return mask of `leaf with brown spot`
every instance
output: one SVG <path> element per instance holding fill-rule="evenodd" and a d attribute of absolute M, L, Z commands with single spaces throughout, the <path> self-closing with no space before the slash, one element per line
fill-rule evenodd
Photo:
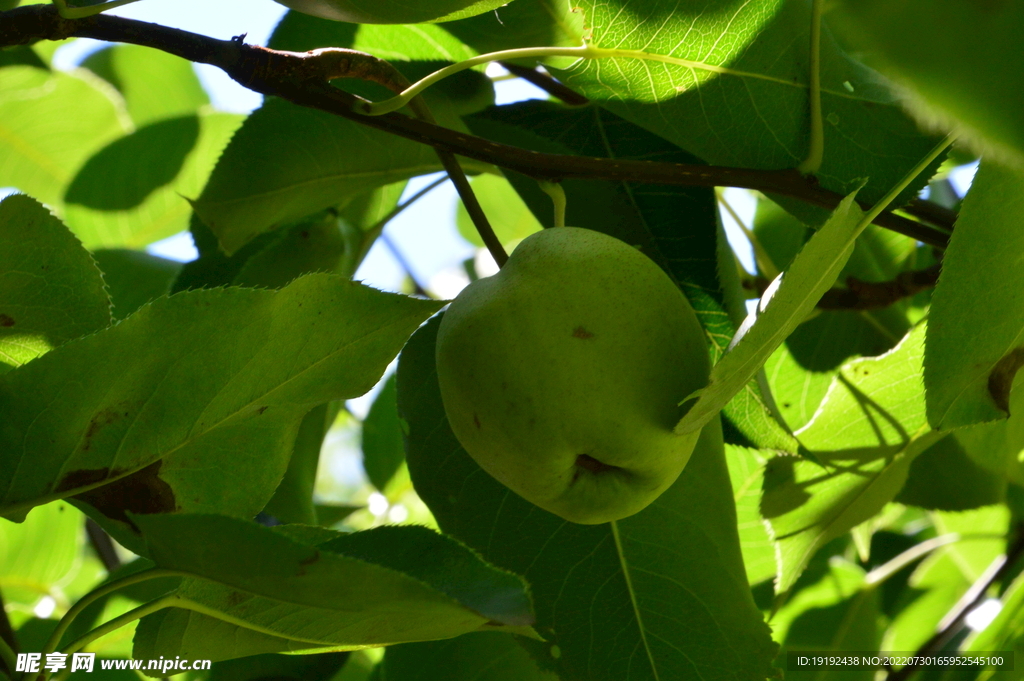
<path fill-rule="evenodd" d="M 1017 347 L 998 361 L 988 378 L 988 390 L 998 408 L 1010 415 L 1009 398 L 1014 379 L 1018 371 L 1024 364 L 1024 347 Z"/>
<path fill-rule="evenodd" d="M 174 513 L 177 509 L 174 492 L 170 485 L 159 476 L 162 461 L 158 461 L 134 473 L 76 496 L 73 499 L 87 504 L 107 518 L 127 524 L 137 532 L 138 528 L 128 516 L 128 512 L 139 514 L 164 513 Z"/>
<path fill-rule="evenodd" d="M 128 478 L 83 497 L 83 503 L 96 503 L 94 517 L 130 549 L 145 552 L 145 546 L 122 516 L 129 511 L 204 512 L 252 518 L 264 507 L 283 478 L 302 417 L 317 404 L 359 396 L 374 385 L 412 331 L 441 304 L 378 291 L 337 276 L 319 274 L 302 277 L 281 290 L 231 288 L 190 291 L 154 301 L 117 325 L 72 342 L 0 377 L 0 515 L 12 515 L 46 501 L 86 492 L 105 476 Z M 163 462 L 135 478 L 131 475 L 158 462 Z"/>

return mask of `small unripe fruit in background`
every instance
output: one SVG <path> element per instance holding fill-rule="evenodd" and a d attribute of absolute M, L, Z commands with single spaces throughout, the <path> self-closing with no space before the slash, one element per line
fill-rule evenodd
<path fill-rule="evenodd" d="M 672 431 L 684 411 L 678 403 L 707 384 L 710 369 L 704 332 L 685 296 L 660 268 L 638 250 L 608 235 L 584 229 L 565 227 L 536 232 L 519 244 L 500 273 L 474 282 L 455 299 L 442 319 L 437 340 L 437 370 L 443 402 L 451 427 L 463 447 L 483 469 L 525 499 L 572 522 L 594 524 L 624 518 L 645 508 L 674 482 L 687 463 L 700 431 L 679 436 Z"/>

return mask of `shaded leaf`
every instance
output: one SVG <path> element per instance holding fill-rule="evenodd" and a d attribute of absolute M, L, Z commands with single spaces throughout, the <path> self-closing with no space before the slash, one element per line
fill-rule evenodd
<path fill-rule="evenodd" d="M 801 590 L 771 619 L 775 637 L 784 642 L 780 660 L 785 660 L 787 651 L 803 651 L 841 655 L 856 651 L 877 651 L 881 636 L 879 598 L 876 590 L 864 583 L 864 570 L 838 557 L 829 561 L 827 573 L 820 581 Z M 874 678 L 874 670 L 852 670 L 834 667 L 826 670 L 802 671 L 787 670 L 786 679 L 814 679 L 824 681 L 869 681 Z"/>
<path fill-rule="evenodd" d="M 938 119 L 944 127 L 960 129 L 976 146 L 1018 163 L 1024 162 L 1024 129 L 1019 116 L 1019 102 L 1014 94 L 1024 88 L 1023 65 L 1019 45 L 1019 29 L 1024 23 L 1024 6 L 1014 2 L 937 4 L 922 0 L 913 0 L 896 4 L 882 0 L 858 1 L 842 0 L 828 18 L 856 48 L 863 51 L 865 59 L 896 82 L 909 109 L 925 124 L 934 128 Z"/>
<path fill-rule="evenodd" d="M 194 618 L 178 609 L 158 618 L 145 618 L 136 637 L 136 657 L 177 655 L 223 659 L 245 655 L 244 647 L 262 639 L 264 644 L 283 639 L 295 649 L 323 646 L 341 649 L 450 637 L 488 625 L 528 626 L 533 620 L 529 596 L 523 579 L 489 565 L 461 544 L 420 526 L 384 527 L 348 535 L 320 531 L 318 535 L 334 535 L 333 539 L 311 543 L 285 525 L 273 529 L 221 516 L 153 516 L 136 516 L 157 565 L 204 578 L 184 580 L 177 593 L 177 608 L 197 609 L 204 617 Z M 256 630 L 248 638 L 241 628 Z"/>
<path fill-rule="evenodd" d="M 125 512 L 213 511 L 252 517 L 263 507 L 282 476 L 299 423 L 311 407 L 331 400 L 358 396 L 371 388 L 410 332 L 441 304 L 383 293 L 331 275 L 308 275 L 279 292 L 236 288 L 188 292 L 156 301 L 118 325 L 88 337 L 0 377 L 0 408 L 8 415 L 0 427 L 0 507 L 5 515 L 59 497 L 88 493 L 82 500 L 129 528 Z M 235 471 L 241 451 L 252 457 L 244 476 L 209 475 L 210 466 Z M 89 382 L 76 381 L 75 367 L 91 366 Z M 26 456 L 32 457 L 32 467 L 17 465 Z"/>
<path fill-rule="evenodd" d="M 929 421 L 935 428 L 950 429 L 1005 418 L 1009 413 L 1010 391 L 1017 370 L 1024 361 L 1024 274 L 1016 256 L 1024 238 L 1017 227 L 1024 218 L 1024 173 L 1008 169 L 987 160 L 979 170 L 961 210 L 957 225 L 943 260 L 942 274 L 933 296 L 926 350 L 925 373 Z"/>
<path fill-rule="evenodd" d="M 111 319 L 110 300 L 105 292 L 103 279 L 95 261 L 63 224 L 44 207 L 28 196 L 13 194 L 0 202 L 0 373 L 23 364 L 72 339 L 98 330 L 108 325 Z"/>
<path fill-rule="evenodd" d="M 0 186 L 12 186 L 59 210 L 65 189 L 85 161 L 96 151 L 126 131 L 115 104 L 89 80 L 73 75 L 24 66 L 0 68 L 0 90 L 5 93 L 0 105 Z"/>
<path fill-rule="evenodd" d="M 324 404 L 313 408 L 302 420 L 284 476 L 263 511 L 278 521 L 287 524 L 299 523 L 314 525 L 318 523 L 317 510 L 313 501 L 313 495 L 321 449 L 325 435 L 336 412 L 329 409 L 329 405 Z"/>
<path fill-rule="evenodd" d="M 232 282 L 236 285 L 245 286 L 279 288 L 284 287 L 300 275 L 315 272 L 337 273 L 340 264 L 346 255 L 347 245 L 343 236 L 341 220 L 330 210 L 300 222 L 288 229 L 275 232 L 265 246 L 245 260 Z"/>
<path fill-rule="evenodd" d="M 187 229 L 192 209 L 185 197 L 194 197 L 202 190 L 219 156 L 243 120 L 243 116 L 218 113 L 207 113 L 157 121 L 113 142 L 93 155 L 73 179 L 64 198 L 69 226 L 89 248 L 126 246 L 138 248 Z"/>
<path fill-rule="evenodd" d="M 349 657 L 348 652 L 301 656 L 291 655 L 266 654 L 237 659 L 222 661 L 212 665 L 209 677 L 211 681 L 268 681 L 272 678 L 276 681 L 328 681 L 344 666 Z"/>
<path fill-rule="evenodd" d="M 381 675 L 388 681 L 431 681 L 442 678 L 452 681 L 471 681 L 481 679 L 489 681 L 557 681 L 558 677 L 552 672 L 542 671 L 531 657 L 509 634 L 494 632 L 476 632 L 443 641 L 404 644 L 387 647 Z"/>
<path fill-rule="evenodd" d="M 694 678 L 765 679 L 775 651 L 746 583 L 736 526 L 736 515 L 717 421 L 706 427 L 685 470 L 675 484 L 643 512 L 613 524 L 589 526 L 571 524 L 526 502 L 485 474 L 460 447 L 445 419 L 434 366 L 434 348 L 438 321 L 437 317 L 415 333 L 400 357 L 398 376 L 399 413 L 409 423 L 408 462 L 416 490 L 432 510 L 442 528 L 496 564 L 523 574 L 532 584 L 539 629 L 547 643 L 526 642 L 534 656 L 549 660 L 563 681 L 617 679 Z"/>
<path fill-rule="evenodd" d="M 113 318 L 124 319 L 148 302 L 168 293 L 181 268 L 181 263 L 149 254 L 145 252 L 125 249 L 99 249 L 92 254 L 101 271 L 111 300 Z"/>
<path fill-rule="evenodd" d="M 326 504 L 314 504 L 318 522 L 321 526 L 330 527 L 342 521 L 354 512 L 363 508 L 363 506 Z"/>
<path fill-rule="evenodd" d="M 402 429 L 397 407 L 397 397 L 394 374 L 384 384 L 373 403 L 367 416 L 362 425 L 362 441 L 363 467 L 371 483 L 379 490 L 383 490 L 405 460 L 405 454 Z"/>
<path fill-rule="evenodd" d="M 92 53 L 80 64 L 112 85 L 124 96 L 126 107 L 136 125 L 141 127 L 157 120 L 195 113 L 201 107 L 210 103 L 190 62 L 169 53 L 140 45 L 118 44 Z"/>
<path fill-rule="evenodd" d="M 960 511 L 998 503 L 1003 500 L 1006 488 L 1006 479 L 982 468 L 971 459 L 955 436 L 950 434 L 937 442 L 919 455 L 911 464 L 906 483 L 896 499 L 900 503 L 918 506 L 932 510 Z"/>

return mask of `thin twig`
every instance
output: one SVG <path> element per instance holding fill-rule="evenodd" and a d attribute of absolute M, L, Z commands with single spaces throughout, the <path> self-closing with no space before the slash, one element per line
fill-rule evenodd
<path fill-rule="evenodd" d="M 590 100 L 582 94 L 576 92 L 550 75 L 539 70 L 523 66 L 507 61 L 497 62 L 510 73 L 532 84 L 570 106 L 583 106 L 589 104 Z"/>
<path fill-rule="evenodd" d="M 381 240 L 389 250 L 399 265 L 405 272 L 412 282 L 414 289 L 413 294 L 429 297 L 426 289 L 419 281 L 412 268 L 404 255 L 397 246 L 387 235 L 382 233 L 380 237 Z"/>
<path fill-rule="evenodd" d="M 914 198 L 905 206 L 901 210 L 906 213 L 936 226 L 948 226 L 951 230 L 958 217 L 957 211 L 945 207 L 937 203 L 918 198 Z"/>
<path fill-rule="evenodd" d="M 360 251 L 357 255 L 357 263 L 353 269 L 353 273 L 365 258 L 376 239 L 382 234 L 385 227 L 394 219 L 405 210 L 434 189 L 449 180 L 447 176 L 442 176 L 416 192 L 404 202 L 395 206 L 390 212 L 365 231 L 363 241 L 360 246 Z"/>
<path fill-rule="evenodd" d="M 507 168 L 538 180 L 591 179 L 704 187 L 733 186 L 791 197 L 823 208 L 834 209 L 843 196 L 820 187 L 794 169 L 762 170 L 542 153 L 494 142 L 395 113 L 369 117 L 356 113 L 352 108 L 361 100 L 330 85 L 324 77 L 323 54 L 282 52 L 232 41 L 223 41 L 176 29 L 103 14 L 75 21 L 61 19 L 52 5 L 28 5 L 0 14 L 0 48 L 46 40 L 62 40 L 73 36 L 150 46 L 194 62 L 215 65 L 244 86 L 262 94 L 281 97 L 299 105 L 322 110 L 448 152 Z M 943 249 L 952 225 L 942 225 L 944 231 L 889 212 L 876 216 L 875 224 Z"/>
<path fill-rule="evenodd" d="M 940 651 L 963 627 L 967 616 L 985 599 L 991 586 L 1005 577 L 1024 553 L 1024 525 L 1018 524 L 1014 529 L 1015 539 L 1005 555 L 996 559 L 985 573 L 973 584 L 965 595 L 946 616 L 940 624 L 939 631 L 921 646 L 911 658 L 915 660 L 930 656 Z M 913 660 L 898 671 L 889 672 L 884 681 L 905 681 L 921 666 Z"/>
<path fill-rule="evenodd" d="M 87 518 L 85 523 L 87 535 L 91 545 L 95 552 L 102 562 L 108 573 L 112 573 L 121 567 L 121 561 L 111 538 L 102 527 L 91 518 Z"/>
<path fill-rule="evenodd" d="M 894 280 L 876 283 L 863 281 L 851 276 L 846 279 L 846 288 L 833 288 L 822 297 L 817 304 L 818 308 L 828 310 L 846 309 L 851 310 L 869 310 L 885 308 L 902 299 L 911 297 L 936 285 L 941 269 L 939 263 L 922 270 L 900 272 Z"/>
<path fill-rule="evenodd" d="M 941 269 L 941 265 L 937 264 L 921 270 L 901 272 L 895 279 L 882 282 L 866 282 L 851 276 L 846 279 L 846 288 L 832 288 L 824 294 L 817 304 L 817 308 L 825 310 L 871 310 L 885 308 L 904 298 L 911 297 L 936 285 Z M 771 280 L 763 276 L 751 277 L 744 282 L 744 287 L 759 296 L 766 290 Z"/>

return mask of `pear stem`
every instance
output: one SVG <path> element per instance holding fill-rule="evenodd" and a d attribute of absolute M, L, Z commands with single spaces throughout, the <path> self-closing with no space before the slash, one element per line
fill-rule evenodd
<path fill-rule="evenodd" d="M 538 181 L 540 188 L 552 198 L 554 212 L 553 217 L 553 227 L 564 227 L 566 224 L 565 220 L 567 201 L 566 194 L 562 185 L 558 182 Z"/>

